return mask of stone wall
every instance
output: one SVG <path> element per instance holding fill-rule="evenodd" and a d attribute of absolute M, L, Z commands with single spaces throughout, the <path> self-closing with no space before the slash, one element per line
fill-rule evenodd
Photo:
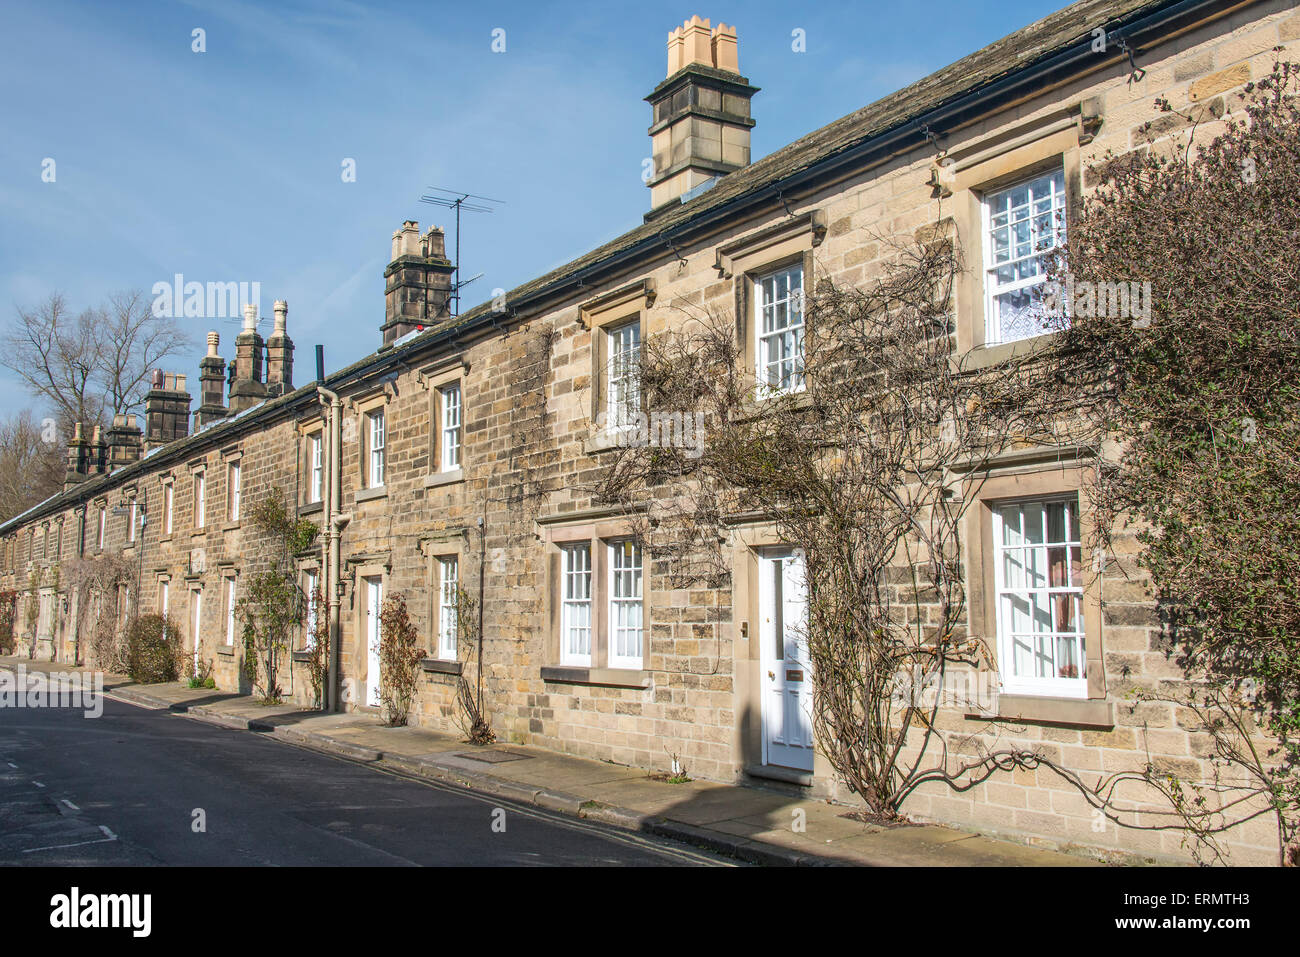
<path fill-rule="evenodd" d="M 593 498 L 591 489 L 608 459 L 592 423 L 600 366 L 595 337 L 605 320 L 640 316 L 644 338 L 707 312 L 728 316 L 747 304 L 746 274 L 774 262 L 803 261 L 807 289 L 825 277 L 842 284 L 863 283 L 890 258 L 890 243 L 950 216 L 972 265 L 959 291 L 959 343 L 964 350 L 983 344 L 978 188 L 1049 159 L 1063 164 L 1074 200 L 1095 184 L 1090 170 L 1109 152 L 1138 148 L 1156 96 L 1168 96 L 1177 107 L 1205 107 L 1212 127 L 1245 83 L 1268 73 L 1278 43 L 1295 53 L 1300 21 L 1287 4 L 1264 2 L 1143 53 L 1141 78 L 1131 82 L 1126 68 L 1107 67 L 959 130 L 946 131 L 942 146 L 958 160 L 951 178 L 936 188 L 937 156 L 931 149 L 908 152 L 727 228 L 570 299 L 391 365 L 384 374 L 344 389 L 344 571 L 342 679 L 348 708 L 360 708 L 367 672 L 361 580 L 381 576 L 386 593 L 402 592 L 432 655 L 437 641 L 436 558 L 456 555 L 461 585 L 473 598 L 483 595 L 483 697 L 486 714 L 500 738 L 639 767 L 664 769 L 675 755 L 693 777 L 734 782 L 758 759 L 758 649 L 741 626 L 757 619 L 753 588 L 742 583 L 741 567 L 763 528 L 741 529 L 730 543 L 738 577 L 722 588 L 677 587 L 662 561 L 648 564 L 648 644 L 642 670 L 619 675 L 594 667 L 585 675 L 561 671 L 555 625 L 557 543 L 586 529 L 595 540 L 626 533 L 626 520 Z M 94 560 L 94 517 L 101 497 L 113 506 L 133 487 L 149 500 L 143 543 L 127 546 L 123 516 L 110 516 L 104 549 L 139 563 L 143 611 L 156 609 L 160 576 L 169 576 L 172 610 L 189 635 L 189 593 L 203 590 L 202 656 L 212 659 L 220 688 L 241 690 L 239 640 L 226 647 L 223 581 L 232 574 L 244 580 L 266 564 L 265 544 L 247 522 L 226 522 L 226 474 L 232 455 L 240 457 L 244 507 L 277 486 L 314 521 L 321 509 L 306 502 L 303 437 L 320 419 L 309 389 L 275 406 L 274 413 L 192 436 L 185 459 L 155 468 L 147 459 L 139 481 L 111 477 L 88 491 L 87 559 Z M 1124 693 L 1173 672 L 1157 646 L 1158 627 L 1133 559 L 1134 541 L 1122 535 L 1096 584 L 1100 675 L 1088 702 L 1114 716 L 1104 720 L 1073 713 L 988 722 L 945 712 L 943 728 L 970 748 L 999 739 L 1031 744 L 1080 773 L 1099 774 L 1132 766 L 1148 750 L 1184 773 L 1204 769 L 1204 744 L 1168 706 L 1130 704 Z M 1051 842 L 1174 857 L 1185 855 L 1177 835 L 1121 830 L 1098 819 L 1070 788 L 1042 771 L 1003 775 L 964 795 L 927 787 L 906 808 L 917 815 Z M 25 589 L 30 567 L 49 569 L 75 555 L 79 516 L 72 502 L 62 514 L 63 559 L 31 553 L 31 530 L 59 517 L 47 515 L 4 536 L 0 587 Z M 437 389 L 458 378 L 464 399 L 461 474 L 449 478 L 435 468 Z M 459 727 L 458 677 L 445 668 L 424 673 L 413 720 L 444 731 Z M 361 489 L 367 414 L 381 407 L 386 419 L 386 477 L 383 489 Z M 1234 861 L 1270 862 L 1276 847 L 1263 821 L 1233 835 Z M 1070 467 L 1007 467 L 1009 476 L 1064 490 L 1078 485 Z M 310 701 L 305 667 L 285 663 L 285 688 L 296 701 Z M 207 523 L 194 532 L 194 474 L 201 465 L 206 477 Z M 850 800 L 820 757 L 813 793 Z M 173 533 L 161 535 L 162 481 L 174 480 Z M 458 660 L 471 687 L 478 676 L 477 648 L 459 648 Z M 78 628 L 65 622 L 55 655 L 70 661 Z M 992 558 L 974 546 L 967 567 L 986 568 Z M 618 306 L 607 308 L 597 300 L 627 288 Z M 16 632 L 31 638 L 21 601 Z M 1176 123 L 1162 119 L 1159 135 L 1177 134 Z"/>

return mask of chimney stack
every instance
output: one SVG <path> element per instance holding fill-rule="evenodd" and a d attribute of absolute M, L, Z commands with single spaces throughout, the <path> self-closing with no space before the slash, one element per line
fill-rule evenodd
<path fill-rule="evenodd" d="M 108 463 L 108 471 L 114 471 L 139 460 L 144 452 L 143 436 L 134 414 L 116 414 L 107 435 Z M 182 416 L 182 422 L 188 422 L 188 396 L 186 396 L 186 411 Z M 148 397 L 146 397 L 146 408 L 148 408 Z M 96 437 L 98 437 L 98 427 L 96 427 Z"/>
<path fill-rule="evenodd" d="M 209 331 L 207 338 L 208 352 L 200 361 L 200 405 L 195 414 L 195 430 L 226 417 L 225 394 L 226 363 L 219 353 L 220 337 L 218 331 Z"/>
<path fill-rule="evenodd" d="M 102 437 L 100 425 L 96 424 L 92 430 L 92 437 L 89 443 L 87 473 L 89 475 L 98 475 L 105 474 L 109 469 L 108 448 Z"/>
<path fill-rule="evenodd" d="M 451 277 L 456 267 L 446 258 L 444 232 L 436 226 L 420 237 L 418 221 L 406 221 L 392 236 L 392 260 L 385 271 L 385 321 L 381 328 L 383 344 L 387 345 L 409 332 L 428 327 L 450 317 Z"/>
<path fill-rule="evenodd" d="M 67 460 L 64 485 L 65 491 L 77 484 L 86 480 L 90 464 L 90 446 L 83 436 L 83 425 L 80 421 L 74 424 L 74 434 L 68 445 Z"/>
<path fill-rule="evenodd" d="M 273 334 L 267 342 L 267 393 L 271 396 L 282 395 L 293 390 L 292 381 L 293 358 L 294 346 L 286 331 L 288 306 L 287 301 L 277 300 L 274 305 L 275 320 Z"/>
<path fill-rule="evenodd" d="M 152 374 L 152 387 L 145 397 L 145 445 L 148 450 L 185 437 L 189 434 L 189 423 L 191 396 L 186 390 L 186 375 L 154 370 Z M 115 416 L 113 430 L 119 429 L 119 424 Z M 131 416 L 133 425 L 135 416 Z"/>
<path fill-rule="evenodd" d="M 750 115 L 750 99 L 759 90 L 739 73 L 737 32 L 723 23 L 712 29 L 709 20 L 696 16 L 668 34 L 668 77 L 645 99 L 652 105 L 652 124 L 648 131 L 652 139 L 653 172 L 648 184 L 652 191 L 652 211 L 645 216 L 648 221 L 674 207 L 721 176 L 750 164 L 750 130 L 755 124 Z"/>
<path fill-rule="evenodd" d="M 264 341 L 257 331 L 257 304 L 249 303 L 244 306 L 244 320 L 243 329 L 236 339 L 236 354 L 229 392 L 229 410 L 231 414 L 236 414 L 263 401 L 267 395 L 266 386 L 262 379 L 262 356 Z"/>

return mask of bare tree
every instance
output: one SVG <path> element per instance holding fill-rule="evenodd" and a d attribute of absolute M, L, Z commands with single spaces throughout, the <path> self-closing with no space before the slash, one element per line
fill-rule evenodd
<path fill-rule="evenodd" d="M 151 302 L 139 289 L 110 295 L 107 305 L 96 310 L 97 326 L 100 336 L 100 364 L 97 377 L 103 393 L 105 409 L 115 414 L 139 407 L 148 388 L 149 373 L 163 362 L 191 345 L 189 338 L 173 319 L 153 316 Z"/>
<path fill-rule="evenodd" d="M 33 309 L 20 309 L 3 338 L 4 353 L 0 362 L 26 383 L 32 395 L 47 402 L 66 431 L 73 423 L 107 424 L 113 415 L 132 410 L 142 403 L 150 370 L 188 346 L 189 340 L 173 318 L 153 316 L 148 298 L 138 290 L 110 295 L 107 304 L 72 315 L 62 294 L 54 293 Z"/>
<path fill-rule="evenodd" d="M 19 308 L 15 319 L 3 338 L 4 352 L 0 362 L 26 383 L 32 395 L 46 401 L 64 426 L 77 422 L 102 425 L 105 401 L 95 378 L 102 365 L 101 354 L 102 337 L 96 326 L 96 315 L 90 310 L 73 317 L 61 293 L 54 293 L 32 309 Z"/>
<path fill-rule="evenodd" d="M 62 446 L 58 442 L 52 422 L 38 423 L 29 410 L 24 409 L 0 424 L 0 520 L 6 520 L 38 503 L 60 489 L 63 479 L 65 464 Z"/>

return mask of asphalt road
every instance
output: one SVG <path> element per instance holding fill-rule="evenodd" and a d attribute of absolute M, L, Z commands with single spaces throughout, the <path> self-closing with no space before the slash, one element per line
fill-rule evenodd
<path fill-rule="evenodd" d="M 77 709 L 0 709 L 0 865 L 390 866 L 403 865 L 634 865 L 645 866 L 725 864 L 726 859 L 664 839 L 638 835 L 436 783 L 409 778 L 243 731 L 228 730 L 177 715 L 106 699 L 102 717 L 88 720 Z"/>

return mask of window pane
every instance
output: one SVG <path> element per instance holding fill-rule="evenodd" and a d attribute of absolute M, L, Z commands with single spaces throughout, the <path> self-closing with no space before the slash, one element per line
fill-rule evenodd
<path fill-rule="evenodd" d="M 460 467 L 462 402 L 459 383 L 442 389 L 441 456 L 440 466 L 442 471 L 451 471 Z"/>
<path fill-rule="evenodd" d="M 1065 196 L 1063 171 L 1059 170 L 986 197 L 988 224 L 985 245 L 989 311 L 986 337 L 989 342 L 1013 341 L 1044 332 L 1048 316 L 1042 300 L 1042 284 L 1046 272 L 1044 255 L 1063 241 L 1065 226 Z"/>
<path fill-rule="evenodd" d="M 802 266 L 793 266 L 773 274 L 757 284 L 760 294 L 757 306 L 759 312 L 756 374 L 761 386 L 778 391 L 798 389 L 803 385 L 803 362 Z"/>
<path fill-rule="evenodd" d="M 591 644 L 591 561 L 590 546 L 585 544 L 565 546 L 563 550 L 562 593 L 564 597 L 562 612 L 562 654 L 565 660 L 590 664 Z"/>
<path fill-rule="evenodd" d="M 610 652 L 612 665 L 619 666 L 639 665 L 642 654 L 643 617 L 642 594 L 642 548 L 632 540 L 610 544 L 609 548 L 611 567 L 611 589 L 610 606 L 611 640 Z"/>
<path fill-rule="evenodd" d="M 607 388 L 608 405 L 607 410 L 610 424 L 615 427 L 624 427 L 634 425 L 640 409 L 640 353 L 641 343 L 640 324 L 638 320 L 610 330 L 607 334 L 607 349 L 609 357 L 609 376 Z"/>
<path fill-rule="evenodd" d="M 996 510 L 1001 530 L 997 540 L 998 598 L 997 611 L 999 641 L 1003 650 L 1003 665 L 1011 679 L 1084 679 L 1082 576 L 1079 570 L 1081 548 L 1077 538 L 1077 503 L 1074 499 L 1004 505 Z"/>

